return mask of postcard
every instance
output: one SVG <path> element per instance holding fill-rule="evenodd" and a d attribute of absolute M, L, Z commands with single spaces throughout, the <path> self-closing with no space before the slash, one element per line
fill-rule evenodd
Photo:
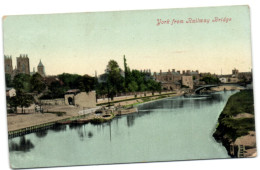
<path fill-rule="evenodd" d="M 251 45 L 250 10 L 248 6 L 224 6 L 216 7 L 126 11 L 102 12 L 91 12 L 60 14 L 16 15 L 3 17 L 4 66 L 5 70 L 6 102 L 6 112 L 8 127 L 9 161 L 12 168 L 29 168 L 127 163 L 233 158 L 256 157 L 256 142 L 253 93 L 253 75 Z"/>

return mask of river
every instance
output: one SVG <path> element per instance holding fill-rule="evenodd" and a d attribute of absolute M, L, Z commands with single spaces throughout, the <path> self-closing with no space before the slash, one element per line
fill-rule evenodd
<path fill-rule="evenodd" d="M 216 142 L 212 136 L 216 127 L 218 118 L 228 99 L 235 91 L 213 93 L 213 98 L 184 98 L 183 96 L 164 99 L 143 104 L 137 106 L 140 112 L 114 118 L 111 122 L 98 125 L 89 124 L 74 126 L 64 125 L 44 131 L 33 133 L 20 137 L 9 139 L 10 162 L 13 168 L 43 167 L 52 166 L 63 166 L 76 165 L 99 164 L 124 163 L 137 162 L 164 161 L 199 159 L 224 158 L 229 158 L 226 150 L 221 144 Z"/>

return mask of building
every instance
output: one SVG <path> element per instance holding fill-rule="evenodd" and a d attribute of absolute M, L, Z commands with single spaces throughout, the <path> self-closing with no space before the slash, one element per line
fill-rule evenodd
<path fill-rule="evenodd" d="M 4 55 L 5 69 L 5 73 L 8 74 L 12 75 L 13 71 L 12 60 L 12 56 L 10 56 Z"/>
<path fill-rule="evenodd" d="M 71 105 L 80 107 L 85 108 L 91 108 L 96 107 L 96 93 L 95 91 L 91 91 L 87 93 L 88 92 L 82 92 L 78 89 L 71 89 L 66 92 L 64 97 L 65 101 L 65 105 Z"/>
<path fill-rule="evenodd" d="M 185 70 L 187 71 L 183 70 L 182 75 L 185 76 L 192 76 L 193 80 L 198 80 L 199 82 L 200 76 L 199 72 L 197 69 L 196 71 L 190 70 Z"/>
<path fill-rule="evenodd" d="M 224 76 L 220 77 L 219 78 L 220 82 L 223 83 L 227 83 L 228 78 L 226 77 L 222 77 Z"/>
<path fill-rule="evenodd" d="M 6 97 L 9 98 L 16 96 L 16 90 L 12 87 L 7 87 L 6 90 Z"/>
<path fill-rule="evenodd" d="M 239 72 L 235 67 L 232 71 L 232 75 L 237 75 Z"/>
<path fill-rule="evenodd" d="M 182 76 L 182 85 L 185 86 L 190 87 L 188 88 L 193 89 L 193 77 L 191 76 Z"/>
<path fill-rule="evenodd" d="M 18 75 L 20 73 L 22 73 L 30 75 L 30 68 L 29 59 L 27 54 L 23 54 L 22 56 L 22 54 L 18 57 L 17 58 L 17 71 Z"/>
<path fill-rule="evenodd" d="M 45 70 L 44 66 L 41 61 L 40 59 L 40 61 L 37 68 L 37 72 L 43 77 L 45 77 Z"/>
<path fill-rule="evenodd" d="M 5 61 L 4 59 L 5 68 L 5 72 L 6 74 L 10 74 L 12 78 L 16 75 L 21 73 L 31 75 L 35 74 L 35 68 L 33 68 L 33 72 L 30 72 L 30 62 L 27 54 L 20 54 L 20 56 L 16 58 L 17 63 L 15 68 L 13 70 L 12 60 L 12 56 L 4 55 Z M 38 65 L 37 70 L 37 71 L 40 75 L 44 77 L 46 76 L 45 72 L 45 68 L 41 61 L 41 59 Z"/>
<path fill-rule="evenodd" d="M 193 88 L 193 84 L 195 84 L 195 85 L 200 83 L 200 75 L 198 70 L 195 71 L 191 70 L 183 70 L 182 73 L 179 71 L 175 71 L 175 69 L 170 70 L 172 71 L 168 70 L 168 72 L 162 72 L 162 70 L 160 70 L 160 73 L 158 73 L 154 72 L 154 77 L 156 81 L 161 82 L 163 90 L 171 90 L 180 89 L 181 87 L 181 85 L 185 85 L 188 83 L 192 82 L 192 85 L 186 85 L 189 87 Z M 188 80 L 191 78 L 186 78 L 186 76 L 190 77 L 191 77 L 192 81 Z M 186 84 L 182 84 L 183 80 Z M 185 76 L 184 78 L 181 77 Z"/>
<path fill-rule="evenodd" d="M 162 70 L 161 69 L 159 73 L 154 72 L 154 76 L 153 74 L 155 80 L 159 82 L 161 82 L 162 88 L 164 90 L 171 90 L 180 89 L 181 87 L 180 80 L 181 82 L 181 76 L 180 71 L 177 71 L 176 73 L 175 69 L 170 70 L 172 71 L 168 70 L 168 72 L 162 72 Z"/>

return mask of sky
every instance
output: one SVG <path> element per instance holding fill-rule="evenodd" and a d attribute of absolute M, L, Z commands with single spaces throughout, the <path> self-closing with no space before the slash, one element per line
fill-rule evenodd
<path fill-rule="evenodd" d="M 194 8 L 176 9 L 151 10 L 129 11 L 103 12 L 93 12 L 62 14 L 30 15 L 10 16 L 3 16 L 4 55 L 12 55 L 13 62 L 13 66 L 16 66 L 16 58 L 21 54 L 28 54 L 30 61 L 30 70 L 36 69 L 40 59 L 45 67 L 45 71 L 47 75 L 55 75 L 63 73 L 74 73 L 83 75 L 86 74 L 94 76 L 96 70 L 98 75 L 103 73 L 110 59 L 116 60 L 121 68 L 123 68 L 123 56 L 126 56 L 128 66 L 132 69 L 151 69 L 152 72 L 167 71 L 172 69 L 179 70 L 198 70 L 201 72 L 209 72 L 219 74 L 231 74 L 232 69 L 237 68 L 240 72 L 251 71 L 252 67 L 250 20 L 250 12 L 248 6 L 231 6 L 227 7 Z M 210 23 L 186 23 L 187 18 L 198 19 L 209 19 Z M 231 18 L 230 22 L 211 22 L 215 17 L 222 18 Z M 159 19 L 166 21 L 169 19 L 169 24 L 163 24 L 157 25 Z M 173 20 L 183 20 L 184 23 L 170 25 Z"/>

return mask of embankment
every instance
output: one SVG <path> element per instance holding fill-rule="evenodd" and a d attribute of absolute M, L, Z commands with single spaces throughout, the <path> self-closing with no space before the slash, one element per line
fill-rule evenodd
<path fill-rule="evenodd" d="M 256 145 L 255 128 L 254 109 L 253 90 L 243 90 L 231 96 L 228 101 L 225 107 L 219 117 L 218 121 L 218 125 L 214 134 L 213 135 L 216 140 L 224 145 L 228 152 L 231 157 L 252 157 L 256 156 Z"/>

